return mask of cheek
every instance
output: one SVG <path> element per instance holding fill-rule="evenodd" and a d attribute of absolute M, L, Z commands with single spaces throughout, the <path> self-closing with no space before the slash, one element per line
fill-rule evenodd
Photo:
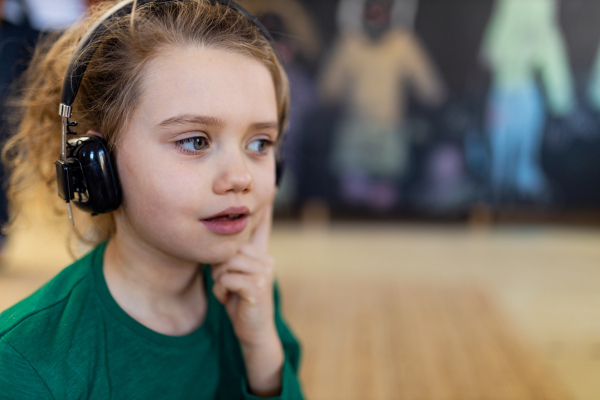
<path fill-rule="evenodd" d="M 254 173 L 254 184 L 256 193 L 258 198 L 262 201 L 274 200 L 273 199 L 277 191 L 277 187 L 275 184 L 275 167 L 273 162 L 273 165 L 266 168 L 260 169 Z"/>
<path fill-rule="evenodd" d="M 177 196 L 172 193 L 177 191 L 176 184 L 169 171 L 161 167 L 159 162 L 153 157 L 124 157 L 118 166 L 123 194 L 123 203 L 129 208 L 139 208 L 142 212 L 146 207 L 147 211 L 153 212 L 155 208 L 167 207 L 169 204 L 169 198 Z"/>
<path fill-rule="evenodd" d="M 259 192 L 262 200 L 268 203 L 274 202 L 273 201 L 277 192 L 277 188 L 274 183 L 272 183 L 267 185 Z"/>
<path fill-rule="evenodd" d="M 123 204 L 138 215 L 151 215 L 158 219 L 166 218 L 170 219 L 200 215 L 209 200 L 210 190 L 210 181 L 211 177 L 204 173 L 198 173 L 198 166 L 178 165 L 168 160 L 162 160 L 157 155 L 143 160 L 131 158 L 124 160 L 119 167 L 123 170 L 122 186 L 123 190 Z"/>

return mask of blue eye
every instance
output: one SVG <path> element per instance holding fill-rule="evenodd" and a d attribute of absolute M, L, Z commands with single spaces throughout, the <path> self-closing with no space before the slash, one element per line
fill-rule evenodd
<path fill-rule="evenodd" d="M 193 137 L 177 141 L 176 144 L 185 150 L 195 152 L 204 150 L 209 147 L 208 139 L 202 135 L 197 137 Z"/>
<path fill-rule="evenodd" d="M 270 146 L 272 146 L 273 142 L 267 139 L 260 139 L 252 141 L 248 146 L 248 149 L 255 152 L 262 154 L 266 154 Z"/>

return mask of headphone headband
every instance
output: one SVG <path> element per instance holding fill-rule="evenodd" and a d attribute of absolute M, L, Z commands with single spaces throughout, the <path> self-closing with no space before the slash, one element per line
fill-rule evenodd
<path fill-rule="evenodd" d="M 101 42 L 95 39 L 101 38 L 104 34 L 108 27 L 106 23 L 112 19 L 121 17 L 130 14 L 135 3 L 138 7 L 150 3 L 161 3 L 185 1 L 187 0 L 136 0 L 124 0 L 110 9 L 95 22 L 82 37 L 75 50 L 69 63 L 63 84 L 61 96 L 61 107 L 59 113 L 62 116 L 70 117 L 70 108 L 74 101 L 88 65 L 90 61 Z M 271 35 L 265 27 L 259 22 L 257 18 L 250 13 L 235 2 L 228 0 L 210 0 L 214 3 L 218 3 L 232 8 L 243 14 L 247 18 L 260 30 L 262 34 L 269 42 L 280 62 L 282 62 L 281 56 L 278 52 Z"/>
<path fill-rule="evenodd" d="M 135 0 L 124 0 L 111 8 L 96 21 L 86 32 L 82 37 L 73 53 L 67 69 L 63 83 L 61 98 L 61 104 L 69 107 L 73 104 L 86 69 L 99 44 L 91 45 L 95 39 L 102 36 L 107 28 L 105 23 L 111 19 L 120 17 L 131 13 Z M 151 1 L 165 1 L 163 0 L 138 0 L 138 6 Z"/>

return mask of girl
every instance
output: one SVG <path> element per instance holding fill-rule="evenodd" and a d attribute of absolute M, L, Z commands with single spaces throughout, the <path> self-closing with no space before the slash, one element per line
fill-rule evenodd
<path fill-rule="evenodd" d="M 80 212 L 75 215 L 80 242 L 96 243 L 96 248 L 67 268 L 36 293 L 0 315 L 0 399 L 194 399 L 198 398 L 251 399 L 257 397 L 303 398 L 297 377 L 299 346 L 281 318 L 274 282 L 274 267 L 267 248 L 275 186 L 275 154 L 286 123 L 289 94 L 285 74 L 273 48 L 260 26 L 235 5 L 225 1 L 194 0 L 106 2 L 94 9 L 88 18 L 36 53 L 28 75 L 30 90 L 23 99 L 25 106 L 18 133 L 8 142 L 4 153 L 12 169 L 9 194 L 16 214 L 28 189 L 42 183 L 56 193 L 53 161 L 61 151 L 59 118 L 55 117 L 61 82 L 72 52 L 85 31 L 105 12 L 113 16 L 100 24 L 106 31 L 90 38 L 99 44 L 84 73 L 72 111 L 85 137 L 105 139 L 118 172 L 120 203 L 116 211 L 94 216 Z M 130 13 L 113 12 L 125 3 L 134 3 Z M 68 186 L 57 188 L 69 200 Z M 80 79 L 75 73 L 65 81 Z M 69 114 L 61 107 L 65 121 Z M 82 185 L 90 189 L 94 181 Z"/>

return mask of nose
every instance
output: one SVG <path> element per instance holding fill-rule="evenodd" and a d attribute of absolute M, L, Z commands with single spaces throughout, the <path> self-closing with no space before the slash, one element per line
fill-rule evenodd
<path fill-rule="evenodd" d="M 223 161 L 220 166 L 219 171 L 213 184 L 213 189 L 216 194 L 225 194 L 229 192 L 240 193 L 251 191 L 253 184 L 253 180 L 245 159 L 242 154 L 229 154 Z"/>

